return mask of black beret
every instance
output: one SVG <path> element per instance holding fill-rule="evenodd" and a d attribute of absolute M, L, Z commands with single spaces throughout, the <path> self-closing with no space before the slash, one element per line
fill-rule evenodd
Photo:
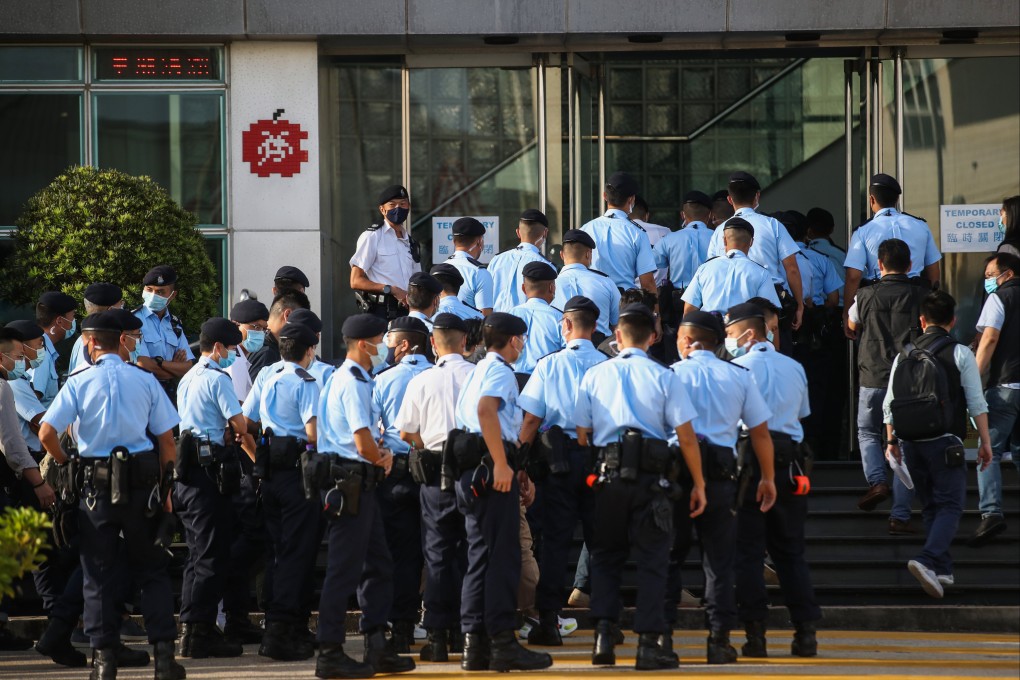
<path fill-rule="evenodd" d="M 578 229 L 571 229 L 564 233 L 562 240 L 563 244 L 570 243 L 579 243 L 589 248 L 594 249 L 596 248 L 596 244 L 594 240 L 590 235 L 583 231 Z"/>
<path fill-rule="evenodd" d="M 454 265 L 446 263 L 441 263 L 433 266 L 430 271 L 431 275 L 439 279 L 444 279 L 458 287 L 463 285 L 464 281 L 463 277 L 459 271 Z"/>
<path fill-rule="evenodd" d="M 764 311 L 757 305 L 750 302 L 745 302 L 729 308 L 725 316 L 724 321 L 726 326 L 748 319 L 755 318 L 764 319 Z"/>
<path fill-rule="evenodd" d="M 175 284 L 177 280 L 177 274 L 173 267 L 166 265 L 159 265 L 149 270 L 144 277 L 142 283 L 146 286 L 162 286 Z"/>
<path fill-rule="evenodd" d="M 713 194 L 712 199 L 713 203 L 719 201 L 727 201 L 729 194 L 727 190 L 723 189 L 718 191 Z"/>
<path fill-rule="evenodd" d="M 122 289 L 115 284 L 100 282 L 89 284 L 84 293 L 84 299 L 98 306 L 112 306 L 123 299 Z"/>
<path fill-rule="evenodd" d="M 755 190 L 760 190 L 761 188 L 759 183 L 756 178 L 749 173 L 742 171 L 738 171 L 731 174 L 729 178 L 729 184 L 737 184 L 744 183 L 752 185 Z"/>
<path fill-rule="evenodd" d="M 82 331 L 109 331 L 120 333 L 124 331 L 123 323 L 116 313 L 109 311 L 104 311 L 87 316 L 82 323 Z"/>
<path fill-rule="evenodd" d="M 394 318 L 389 325 L 389 332 L 409 332 L 418 333 L 424 335 L 429 335 L 428 328 L 422 320 L 415 317 L 405 316 Z"/>
<path fill-rule="evenodd" d="M 543 261 L 535 260 L 526 264 L 522 269 L 522 273 L 525 278 L 537 281 L 551 281 L 556 279 L 557 273 L 554 267 Z"/>
<path fill-rule="evenodd" d="M 60 315 L 76 310 L 77 304 L 75 300 L 71 296 L 59 291 L 49 291 L 40 295 L 38 302 L 51 312 Z"/>
<path fill-rule="evenodd" d="M 213 317 L 204 322 L 201 326 L 201 334 L 214 342 L 218 342 L 226 346 L 236 346 L 242 342 L 242 334 L 239 328 L 229 320 L 222 317 Z"/>
<path fill-rule="evenodd" d="M 739 217 L 732 217 L 723 224 L 724 229 L 736 229 L 745 231 L 749 233 L 753 236 L 754 234 L 754 228 L 746 219 Z"/>
<path fill-rule="evenodd" d="M 43 329 L 38 326 L 34 320 L 17 320 L 9 322 L 5 327 L 14 331 L 21 337 L 16 338 L 23 341 L 28 341 L 40 338 L 44 334 Z"/>
<path fill-rule="evenodd" d="M 683 199 L 683 203 L 695 203 L 706 207 L 711 208 L 713 201 L 708 195 L 703 192 L 695 190 L 693 190 L 686 193 Z"/>
<path fill-rule="evenodd" d="M 625 196 L 633 196 L 637 194 L 639 189 L 636 180 L 627 173 L 618 171 L 614 173 L 608 178 L 607 183 L 609 185 Z"/>
<path fill-rule="evenodd" d="M 404 199 L 409 200 L 409 195 L 405 187 L 398 185 L 391 185 L 382 190 L 378 197 L 378 205 L 383 205 L 393 200 L 400 200 Z"/>
<path fill-rule="evenodd" d="M 620 319 L 631 317 L 637 317 L 642 318 L 654 324 L 655 316 L 651 309 L 646 305 L 639 303 L 631 303 L 622 308 L 619 315 Z"/>
<path fill-rule="evenodd" d="M 293 309 L 288 317 L 288 323 L 296 323 L 304 325 L 317 334 L 322 332 L 323 324 L 319 317 L 313 311 L 303 308 Z"/>
<path fill-rule="evenodd" d="M 434 329 L 447 330 L 454 330 L 468 333 L 468 328 L 466 322 L 460 317 L 455 314 L 449 313 L 440 313 L 433 318 L 432 323 Z"/>
<path fill-rule="evenodd" d="M 826 229 L 834 227 L 834 216 L 828 211 L 819 207 L 813 207 L 808 212 L 806 217 L 809 225 L 819 227 Z"/>
<path fill-rule="evenodd" d="M 16 340 L 22 343 L 25 339 L 19 331 L 6 325 L 5 327 L 0 327 L 0 341 Z"/>
<path fill-rule="evenodd" d="M 548 220 L 545 214 L 539 210 L 535 209 L 526 209 L 521 215 L 519 219 L 523 221 L 536 222 L 548 227 Z"/>
<path fill-rule="evenodd" d="M 249 298 L 235 304 L 230 311 L 230 319 L 235 322 L 248 324 L 256 321 L 263 320 L 268 321 L 269 315 L 269 310 L 264 304 L 256 299 Z"/>
<path fill-rule="evenodd" d="M 475 218 L 469 217 L 461 217 L 454 222 L 452 226 L 452 234 L 456 236 L 484 236 L 485 232 L 485 228 L 483 224 Z"/>
<path fill-rule="evenodd" d="M 780 211 L 774 214 L 772 217 L 788 228 L 795 228 L 804 226 L 806 218 L 803 214 L 795 210 L 790 210 L 786 211 Z"/>
<path fill-rule="evenodd" d="M 123 331 L 131 331 L 140 330 L 143 324 L 142 320 L 128 310 L 121 308 L 108 310 L 109 313 L 114 315 L 120 323 Z"/>
<path fill-rule="evenodd" d="M 505 334 L 515 336 L 526 334 L 528 329 L 526 322 L 517 316 L 508 313 L 500 312 L 494 312 L 484 319 L 483 325 Z"/>
<path fill-rule="evenodd" d="M 317 345 L 319 341 L 316 333 L 307 326 L 301 323 L 288 322 L 282 328 L 279 335 L 279 339 L 289 339 L 294 340 L 301 344 L 309 347 Z"/>
<path fill-rule="evenodd" d="M 422 272 L 413 272 L 409 278 L 409 285 L 413 285 L 419 287 L 432 294 L 437 294 L 443 291 L 442 283 L 434 276 L 428 273 Z"/>
<path fill-rule="evenodd" d="M 374 315 L 362 313 L 350 316 L 344 322 L 342 326 L 342 335 L 347 338 L 354 339 L 365 339 L 372 338 L 383 335 L 387 329 L 387 324 L 386 320 Z"/>
<path fill-rule="evenodd" d="M 684 315 L 679 326 L 690 326 L 713 332 L 720 336 L 724 335 L 724 331 L 719 317 L 712 313 L 699 310 L 695 310 Z"/>
<path fill-rule="evenodd" d="M 901 187 L 897 180 L 888 174 L 880 173 L 872 176 L 870 183 L 870 186 L 877 187 L 883 187 L 894 190 L 898 194 L 902 193 Z"/>
<path fill-rule="evenodd" d="M 566 303 L 563 309 L 564 313 L 575 311 L 586 311 L 594 313 L 596 320 L 600 314 L 600 308 L 590 299 L 581 295 L 577 295 L 569 299 Z"/>
<path fill-rule="evenodd" d="M 286 265 L 279 268 L 275 274 L 274 279 L 288 279 L 293 281 L 306 288 L 310 287 L 310 283 L 306 275 L 298 267 Z"/>

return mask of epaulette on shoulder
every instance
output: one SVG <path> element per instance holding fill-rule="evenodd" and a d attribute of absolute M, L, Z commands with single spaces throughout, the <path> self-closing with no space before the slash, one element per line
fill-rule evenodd
<path fill-rule="evenodd" d="M 365 377 L 361 371 L 357 370 L 357 368 L 352 365 L 349 369 L 351 373 L 355 378 L 357 380 L 361 382 L 369 382 L 369 380 Z"/>
<path fill-rule="evenodd" d="M 546 358 L 553 356 L 559 353 L 564 351 L 565 348 L 562 348 L 555 350 L 540 357 L 537 361 L 541 361 Z"/>
<path fill-rule="evenodd" d="M 153 375 L 154 376 L 153 372 L 135 363 L 128 362 L 124 362 L 125 364 L 143 372 L 149 375 Z"/>
<path fill-rule="evenodd" d="M 901 214 L 905 215 L 912 218 L 916 219 L 926 224 L 927 224 L 927 221 L 922 217 L 917 216 L 903 211 Z"/>
<path fill-rule="evenodd" d="M 87 364 L 77 369 L 67 376 L 70 377 L 77 375 L 85 371 L 94 367 L 94 364 Z M 129 365 L 134 365 L 133 363 Z"/>
<path fill-rule="evenodd" d="M 702 264 L 706 264 L 712 261 L 720 258 L 722 256 L 717 255 L 710 258 L 706 259 L 704 263 Z"/>
<path fill-rule="evenodd" d="M 374 377 L 377 377 L 388 371 L 395 368 L 401 364 L 397 363 L 395 364 L 389 365 L 375 373 L 374 372 Z M 356 369 L 353 367 L 351 367 L 352 372 L 356 372 Z"/>
<path fill-rule="evenodd" d="M 462 301 L 461 300 L 461 304 L 462 304 L 466 307 L 480 313 L 482 311 L 469 304 Z"/>
<path fill-rule="evenodd" d="M 870 223 L 871 223 L 874 218 L 875 217 L 873 217 L 866 220 L 856 227 L 853 231 L 855 232 L 859 230 Z"/>
<path fill-rule="evenodd" d="M 373 232 L 377 231 L 382 228 L 382 224 L 372 224 L 365 230 L 369 232 Z"/>
<path fill-rule="evenodd" d="M 563 310 L 556 307 L 550 304 L 551 309 L 552 309 L 562 314 L 564 313 Z"/>
<path fill-rule="evenodd" d="M 466 260 L 475 266 L 480 269 L 486 269 L 486 265 L 478 260 L 474 258 L 468 257 Z"/>
<path fill-rule="evenodd" d="M 303 368 L 299 367 L 293 372 L 305 382 L 315 382 L 315 377 L 311 375 L 308 371 Z"/>
<path fill-rule="evenodd" d="M 140 311 L 144 308 L 144 305 L 139 305 L 139 306 L 131 310 L 132 313 L 136 313 Z"/>
<path fill-rule="evenodd" d="M 224 375 L 228 375 L 228 373 L 224 370 L 216 366 L 211 365 L 207 365 L 206 368 L 217 373 Z"/>
<path fill-rule="evenodd" d="M 631 219 L 628 216 L 627 220 L 629 223 L 637 228 L 641 231 L 647 234 L 647 230 L 635 221 Z"/>
<path fill-rule="evenodd" d="M 609 275 L 599 270 L 593 268 L 589 268 L 589 271 L 603 277 L 609 278 Z"/>

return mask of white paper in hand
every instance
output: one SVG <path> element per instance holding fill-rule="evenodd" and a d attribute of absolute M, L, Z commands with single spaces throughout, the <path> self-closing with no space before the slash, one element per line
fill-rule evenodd
<path fill-rule="evenodd" d="M 914 489 L 914 483 L 905 463 L 898 462 L 894 456 L 891 456 L 887 451 L 886 456 L 892 470 L 896 476 L 904 485 L 908 489 Z"/>

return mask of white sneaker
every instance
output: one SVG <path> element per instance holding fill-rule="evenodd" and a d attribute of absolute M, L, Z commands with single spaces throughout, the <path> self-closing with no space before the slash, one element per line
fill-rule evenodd
<path fill-rule="evenodd" d="M 539 622 L 533 618 L 525 616 L 524 619 L 524 623 L 517 633 L 519 639 L 527 639 L 528 635 L 533 628 L 539 625 Z"/>
<path fill-rule="evenodd" d="M 561 637 L 566 637 L 570 635 L 578 629 L 578 625 L 576 619 L 572 618 L 568 618 L 558 617 L 558 626 Z"/>
<path fill-rule="evenodd" d="M 938 582 L 944 586 L 951 586 L 955 584 L 954 574 L 941 574 L 937 576 Z"/>
<path fill-rule="evenodd" d="M 907 567 L 910 572 L 918 581 L 926 593 L 933 598 L 941 599 L 944 595 L 943 587 L 934 571 L 916 560 L 911 560 L 907 562 Z"/>
<path fill-rule="evenodd" d="M 426 640 L 428 638 L 428 634 L 426 630 L 419 624 L 415 624 L 413 636 L 416 641 Z"/>

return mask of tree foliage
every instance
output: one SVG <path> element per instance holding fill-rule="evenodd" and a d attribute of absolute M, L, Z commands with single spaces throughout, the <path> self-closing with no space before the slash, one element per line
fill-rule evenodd
<path fill-rule="evenodd" d="M 142 276 L 155 265 L 169 264 L 178 272 L 178 296 L 172 307 L 188 331 L 195 332 L 204 320 L 218 311 L 219 288 L 215 271 L 197 226 L 197 218 L 177 204 L 164 189 L 147 177 L 135 177 L 117 171 L 75 166 L 68 169 L 28 201 L 14 232 L 15 251 L 5 264 L 6 271 L 0 282 L 0 293 L 10 301 L 21 304 L 34 302 L 42 291 L 59 289 L 80 301 L 88 284 L 103 281 L 117 284 L 124 290 L 125 306 L 132 309 L 141 303 Z"/>
<path fill-rule="evenodd" d="M 18 508 L 8 507 L 0 515 L 0 596 L 15 597 L 14 582 L 23 575 L 39 567 L 44 559 L 41 553 L 45 546 L 47 533 L 50 523 L 46 515 L 31 508 L 24 507 Z"/>

